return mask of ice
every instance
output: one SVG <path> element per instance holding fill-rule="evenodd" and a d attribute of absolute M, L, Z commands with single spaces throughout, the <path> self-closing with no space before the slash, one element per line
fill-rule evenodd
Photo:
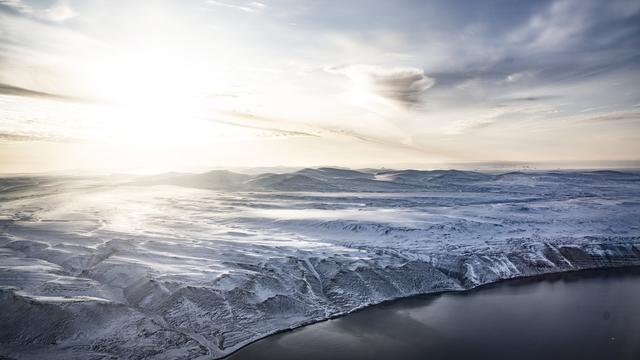
<path fill-rule="evenodd" d="M 589 268 L 640 265 L 640 173 L 609 171 L 479 173 L 467 171 L 369 170 L 318 168 L 283 174 L 242 175 L 223 170 L 196 174 L 169 173 L 143 177 L 13 177 L 0 179 L 0 345 L 0 355 L 25 358 L 78 358 L 103 357 L 175 359 L 218 358 L 268 334 L 346 313 L 389 299 L 444 290 L 462 290 L 506 278 Z"/>

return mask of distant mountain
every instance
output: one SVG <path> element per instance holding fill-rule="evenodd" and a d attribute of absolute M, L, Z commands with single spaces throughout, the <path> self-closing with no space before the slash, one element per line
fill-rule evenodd
<path fill-rule="evenodd" d="M 289 174 L 264 174 L 247 181 L 246 185 L 252 188 L 255 188 L 269 190 L 292 191 L 337 191 L 338 189 L 326 180 L 313 177 L 301 174 L 300 171 Z"/>
<path fill-rule="evenodd" d="M 429 171 L 413 170 L 404 170 L 400 171 L 388 171 L 376 173 L 376 179 L 382 181 L 386 181 L 405 184 L 409 184 L 422 186 L 456 184 L 469 183 L 474 182 L 485 181 L 493 179 L 492 175 L 477 172 L 453 170 L 433 170 Z"/>
<path fill-rule="evenodd" d="M 215 170 L 206 173 L 198 174 L 168 173 L 145 177 L 136 181 L 137 184 L 156 185 L 174 185 L 188 187 L 208 189 L 235 190 L 243 188 L 245 181 L 249 180 L 251 176 L 232 172 L 224 170 Z"/>
<path fill-rule="evenodd" d="M 371 174 L 359 171 L 347 169 L 337 168 L 321 167 L 323 168 L 307 168 L 297 171 L 296 173 L 309 176 L 314 178 L 321 179 L 371 179 L 373 178 Z"/>
<path fill-rule="evenodd" d="M 355 170 L 340 168 L 320 167 L 322 168 L 307 168 L 287 173 L 268 173 L 256 175 L 242 174 L 224 170 L 216 170 L 200 174 L 166 173 L 140 178 L 134 182 L 141 185 L 172 185 L 196 188 L 238 191 L 287 191 L 298 192 L 302 191 L 319 192 L 382 192 L 449 191 L 467 190 L 482 191 L 488 188 L 494 188 L 503 183 L 525 186 L 539 186 L 546 184 L 562 182 L 572 184 L 576 184 L 595 181 L 601 178 L 617 179 L 621 181 L 640 181 L 640 174 L 615 171 L 592 171 L 588 172 L 570 171 L 512 172 L 496 175 L 472 171 L 450 170 L 385 170 L 379 171 Z"/>
<path fill-rule="evenodd" d="M 624 180 L 640 180 L 640 174 L 632 172 L 625 172 L 609 170 L 583 171 L 557 171 L 545 171 L 523 172 L 520 171 L 504 173 L 496 176 L 496 180 L 509 181 L 521 181 L 554 182 L 565 182 L 569 180 L 580 182 L 591 181 L 602 178 Z"/>

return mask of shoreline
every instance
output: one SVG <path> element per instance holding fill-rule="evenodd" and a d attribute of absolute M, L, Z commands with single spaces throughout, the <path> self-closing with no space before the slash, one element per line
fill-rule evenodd
<path fill-rule="evenodd" d="M 505 278 L 471 287 L 467 289 L 453 290 L 445 290 L 416 294 L 389 299 L 376 303 L 365 305 L 350 311 L 334 315 L 324 319 L 308 322 L 289 328 L 276 331 L 243 345 L 229 353 L 221 357 L 211 359 L 228 359 L 233 355 L 246 347 L 272 336 L 297 330 L 304 327 L 332 320 L 372 308 L 376 306 L 385 305 L 404 300 L 417 299 L 438 296 L 445 294 L 453 294 L 462 296 L 473 292 L 485 290 L 506 283 L 522 284 L 527 283 L 533 283 L 548 280 L 557 280 L 569 276 L 575 276 L 578 278 L 587 278 L 596 273 L 621 273 L 629 270 L 640 274 L 640 265 L 624 265 L 620 266 L 608 266 L 556 271 L 551 272 Z"/>

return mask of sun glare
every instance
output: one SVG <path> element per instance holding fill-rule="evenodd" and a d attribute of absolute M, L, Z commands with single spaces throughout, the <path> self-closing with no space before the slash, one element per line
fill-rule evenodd
<path fill-rule="evenodd" d="M 161 52 L 143 51 L 119 55 L 96 70 L 89 79 L 92 90 L 98 97 L 106 102 L 111 109 L 108 121 L 109 125 L 103 128 L 113 138 L 127 143 L 146 144 L 161 144 L 181 142 L 194 142 L 202 133 L 200 128 L 205 122 L 203 83 L 199 78 L 195 67 L 166 49 Z"/>

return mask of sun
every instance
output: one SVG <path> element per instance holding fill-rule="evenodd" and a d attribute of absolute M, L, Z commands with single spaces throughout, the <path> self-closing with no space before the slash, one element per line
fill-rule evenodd
<path fill-rule="evenodd" d="M 127 143 L 156 145 L 163 144 L 173 144 L 177 142 L 192 142 L 203 133 L 198 128 L 206 123 L 205 84 L 195 67 L 172 51 L 165 49 L 161 51 L 139 51 L 121 54 L 110 59 L 96 69 L 89 79 L 91 92 L 107 104 L 109 117 L 101 130 L 113 139 Z"/>

